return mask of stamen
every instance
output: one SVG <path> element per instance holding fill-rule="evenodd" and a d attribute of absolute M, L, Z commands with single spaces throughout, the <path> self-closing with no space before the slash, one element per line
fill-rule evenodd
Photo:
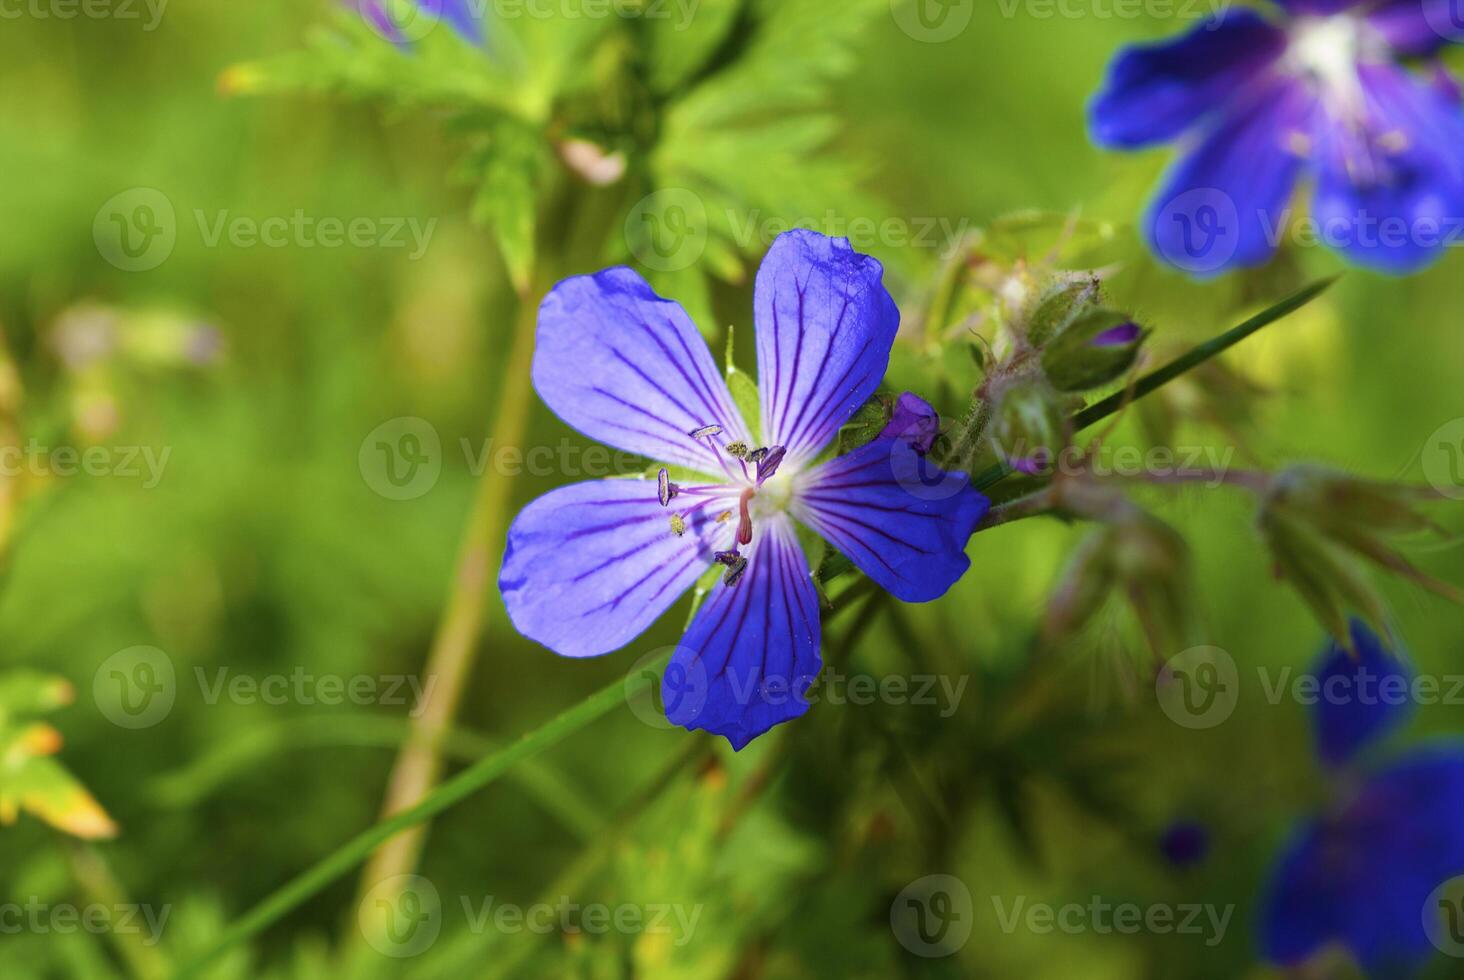
<path fill-rule="evenodd" d="M 680 488 L 669 480 L 669 471 L 665 468 L 661 468 L 658 474 L 658 495 L 661 506 L 666 507 L 680 492 Z"/>
<path fill-rule="evenodd" d="M 726 452 L 731 456 L 740 460 L 747 458 L 749 451 L 747 443 L 740 441 L 736 441 L 728 444 L 724 447 Z"/>
<path fill-rule="evenodd" d="M 687 528 L 685 520 L 680 513 L 672 513 L 669 518 L 670 528 L 673 533 L 678 537 L 683 536 Z"/>
<path fill-rule="evenodd" d="M 732 511 L 728 510 L 721 513 L 715 518 L 716 523 L 722 524 L 730 521 L 733 515 Z"/>
<path fill-rule="evenodd" d="M 740 545 L 749 545 L 752 539 L 752 525 L 749 504 L 756 492 L 752 487 L 744 490 L 739 499 L 739 521 L 737 539 Z"/>
<path fill-rule="evenodd" d="M 690 437 L 694 439 L 699 440 L 720 434 L 723 430 L 720 425 L 712 424 L 703 426 L 693 430 L 689 433 Z"/>
<path fill-rule="evenodd" d="M 765 447 L 761 447 L 751 450 L 747 455 L 746 461 L 755 464 L 761 463 L 764 458 L 768 455 L 769 450 Z"/>
<path fill-rule="evenodd" d="M 734 565 L 740 556 L 739 552 L 735 547 L 731 550 L 714 552 L 714 562 L 731 567 Z"/>
<path fill-rule="evenodd" d="M 724 585 L 730 587 L 736 585 L 746 571 L 748 564 L 748 559 L 740 554 L 736 556 L 736 560 L 724 575 Z"/>
<path fill-rule="evenodd" d="M 782 446 L 773 446 L 768 451 L 766 456 L 758 462 L 757 471 L 757 480 L 759 484 L 774 475 L 786 455 L 786 448 Z"/>

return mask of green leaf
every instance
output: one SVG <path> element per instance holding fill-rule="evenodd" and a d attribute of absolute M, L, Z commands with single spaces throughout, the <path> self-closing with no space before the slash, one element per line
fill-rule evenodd
<path fill-rule="evenodd" d="M 474 219 L 489 226 L 494 234 L 516 290 L 523 296 L 531 286 L 535 257 L 536 216 L 540 185 L 546 172 L 552 165 L 552 156 L 537 132 L 525 124 L 507 117 L 494 118 L 482 133 L 465 169 L 477 172 L 478 188 L 473 201 L 471 213 Z"/>
<path fill-rule="evenodd" d="M 741 0 L 701 0 L 684 18 L 675 4 L 665 4 L 662 16 L 646 17 L 650 85 L 656 92 L 669 93 L 684 85 L 709 60 L 731 31 L 744 4 Z"/>
<path fill-rule="evenodd" d="M 734 341 L 735 329 L 729 325 L 725 359 L 726 380 L 736 406 L 743 418 L 755 445 L 761 445 L 762 441 L 760 425 L 760 398 L 757 385 L 751 376 L 737 368 L 734 362 Z"/>
<path fill-rule="evenodd" d="M 850 419 L 838 432 L 836 455 L 843 455 L 870 443 L 885 429 L 891 419 L 891 395 L 877 393 L 858 409 Z"/>

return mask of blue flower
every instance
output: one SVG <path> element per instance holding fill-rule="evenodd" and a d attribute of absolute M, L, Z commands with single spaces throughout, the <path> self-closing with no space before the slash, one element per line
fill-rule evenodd
<path fill-rule="evenodd" d="M 566 657 L 598 656 L 618 649 L 640 634 L 710 569 L 722 570 L 666 670 L 661 690 L 673 723 L 725 736 L 735 748 L 807 710 L 806 692 L 821 668 L 818 601 L 796 525 L 819 533 L 885 590 L 908 602 L 940 597 L 970 566 L 963 548 L 990 504 L 962 474 L 941 473 L 902 436 L 884 435 L 845 456 L 820 461 L 839 429 L 873 393 L 884 375 L 900 316 L 876 260 L 853 251 L 847 242 L 798 229 L 776 239 L 758 273 L 754 292 L 761 428 L 745 421 L 696 327 L 678 304 L 658 297 L 640 276 L 626 267 L 569 279 L 556 286 L 540 307 L 532 380 L 540 396 L 562 419 L 588 436 L 663 464 L 657 479 L 609 479 L 569 485 L 528 504 L 511 526 L 499 584 L 510 618 L 520 632 Z"/>
<path fill-rule="evenodd" d="M 1436 260 L 1464 220 L 1464 121 L 1454 83 L 1440 67 L 1427 79 L 1398 65 L 1398 58 L 1430 54 L 1464 32 L 1450 20 L 1451 0 L 1277 0 L 1281 16 L 1270 19 L 1250 9 L 1230 9 L 1175 40 L 1127 48 L 1113 61 L 1103 88 L 1090 107 L 1091 134 L 1097 143 L 1122 150 L 1182 139 L 1186 148 L 1145 217 L 1145 233 L 1155 253 L 1172 264 L 1200 276 L 1267 261 L 1286 232 L 1289 202 L 1303 174 L 1316 180 L 1310 232 L 1355 264 L 1393 273 L 1413 272 Z"/>
<path fill-rule="evenodd" d="M 1437 890 L 1464 870 L 1464 743 L 1447 742 L 1416 748 L 1377 771 L 1338 780 L 1340 798 L 1328 812 L 1300 828 L 1275 865 L 1262 909 L 1260 941 L 1268 960 L 1286 966 L 1298 964 L 1329 946 L 1343 946 L 1373 976 L 1395 976 L 1415 970 L 1439 947 L 1439 910 L 1428 907 Z M 1315 672 L 1321 685 L 1316 729 L 1319 755 L 1330 768 L 1354 759 L 1359 749 L 1391 730 L 1405 717 L 1409 686 L 1383 681 L 1380 695 L 1379 678 L 1408 678 L 1395 663 L 1388 663 L 1377 636 L 1355 622 L 1356 661 L 1333 646 Z"/>

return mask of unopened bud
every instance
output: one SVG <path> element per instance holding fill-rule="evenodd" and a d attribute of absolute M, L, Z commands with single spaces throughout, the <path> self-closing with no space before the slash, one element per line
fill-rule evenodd
<path fill-rule="evenodd" d="M 1099 282 L 1094 278 L 1077 278 L 1073 279 L 1061 279 L 1049 286 L 1034 300 L 1028 317 L 1025 332 L 1029 343 L 1035 347 L 1040 347 L 1058 335 L 1099 296 Z"/>
<path fill-rule="evenodd" d="M 1069 441 L 1068 415 L 1064 409 L 1062 397 L 1040 378 L 1029 377 L 1014 380 L 1004 385 L 996 395 L 995 421 L 990 430 L 990 436 L 999 459 L 1018 470 L 1033 475 L 1046 470 Z"/>
<path fill-rule="evenodd" d="M 1042 356 L 1043 369 L 1051 383 L 1060 391 L 1083 391 L 1109 383 L 1123 376 L 1132 366 L 1147 333 L 1124 314 L 1105 309 L 1092 309 L 1080 314 L 1047 345 Z"/>

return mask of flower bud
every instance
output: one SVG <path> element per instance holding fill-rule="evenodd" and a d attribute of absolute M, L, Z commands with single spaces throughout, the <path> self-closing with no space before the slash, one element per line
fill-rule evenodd
<path fill-rule="evenodd" d="M 1031 376 L 1013 379 L 1001 386 L 994 396 L 996 405 L 989 436 L 999 459 L 1018 471 L 1032 475 L 1045 471 L 1068 443 L 1070 434 L 1067 413 L 1061 396 L 1040 377 Z"/>
<path fill-rule="evenodd" d="M 1058 335 L 1099 296 L 1099 284 L 1096 278 L 1062 278 L 1049 285 L 1032 303 L 1027 319 L 1025 334 L 1029 343 L 1034 347 L 1040 347 Z"/>
<path fill-rule="evenodd" d="M 1043 370 L 1054 386 L 1060 391 L 1081 391 L 1107 384 L 1123 376 L 1132 366 L 1147 332 L 1122 313 L 1096 307 L 1079 314 L 1047 345 L 1042 354 Z"/>

